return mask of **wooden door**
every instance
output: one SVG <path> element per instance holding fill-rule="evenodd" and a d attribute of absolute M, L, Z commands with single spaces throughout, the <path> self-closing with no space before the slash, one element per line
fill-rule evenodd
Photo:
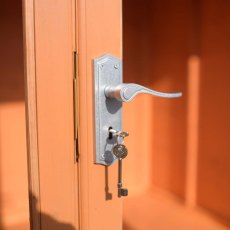
<path fill-rule="evenodd" d="M 30 0 L 24 0 L 24 22 L 26 63 L 27 109 L 29 176 L 31 224 L 32 229 L 50 229 L 115 230 L 122 229 L 122 213 L 121 200 L 117 196 L 117 164 L 109 167 L 94 164 L 94 140 L 92 91 L 93 73 L 92 60 L 106 53 L 119 57 L 122 55 L 121 44 L 121 14 L 122 10 L 121 0 L 110 1 L 98 0 L 69 0 L 65 1 L 47 0 L 34 1 Z M 75 76 L 77 80 L 78 94 L 74 101 L 73 82 Z M 74 116 L 77 120 L 78 138 L 76 142 L 74 132 Z M 77 54 L 76 64 L 73 59 L 74 50 Z M 79 110 L 74 115 L 74 103 Z M 76 152 L 80 155 L 77 163 L 76 159 Z M 77 65 L 76 76 L 74 74 L 75 64 Z"/>
<path fill-rule="evenodd" d="M 92 66 L 93 59 L 108 53 L 120 58 L 122 54 L 122 43 L 121 19 L 122 7 L 121 0 L 111 0 L 107 1 L 101 0 L 79 0 L 77 7 L 78 16 L 77 19 L 77 25 L 79 64 L 79 127 L 79 150 L 80 154 L 79 159 L 79 169 L 80 179 L 79 183 L 80 191 L 80 211 L 81 229 L 117 230 L 122 229 L 122 213 L 121 200 L 117 196 L 117 164 L 108 167 L 94 164 L 94 140 L 93 113 L 93 64 Z M 107 196 L 111 195 L 110 200 Z"/>
<path fill-rule="evenodd" d="M 24 27 L 26 70 L 27 112 L 27 128 L 29 175 L 30 208 L 31 222 L 31 229 L 79 229 L 78 206 L 78 166 L 75 160 L 74 133 L 73 90 L 73 61 L 72 54 L 75 49 L 75 2 L 70 0 L 65 1 L 45 0 L 38 1 L 24 0 Z"/>

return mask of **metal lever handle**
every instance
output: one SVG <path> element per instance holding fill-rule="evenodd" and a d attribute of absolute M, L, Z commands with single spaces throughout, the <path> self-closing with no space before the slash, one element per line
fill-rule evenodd
<path fill-rule="evenodd" d="M 131 83 L 127 84 L 123 83 L 125 84 L 120 84 L 116 86 L 106 86 L 105 89 L 105 93 L 106 97 L 111 98 L 115 98 L 120 101 L 125 102 L 129 102 L 137 95 L 141 93 L 145 93 L 160 97 L 167 98 L 175 98 L 183 96 L 181 92 L 171 93 L 166 93 L 160 92 L 144 87 L 140 85 Z"/>

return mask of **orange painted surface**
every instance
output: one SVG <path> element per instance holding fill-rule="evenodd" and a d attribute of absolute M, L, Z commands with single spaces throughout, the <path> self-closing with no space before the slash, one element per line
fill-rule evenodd
<path fill-rule="evenodd" d="M 153 89 L 166 92 L 183 91 L 183 97 L 179 99 L 167 99 L 155 98 L 147 95 L 139 96 L 132 102 L 124 105 L 124 129 L 130 132 L 130 137 L 127 138 L 127 143 L 130 153 L 125 163 L 125 171 L 124 175 L 127 175 L 126 181 L 131 193 L 136 190 L 139 185 L 144 189 L 154 184 L 173 192 L 182 197 L 185 195 L 185 178 L 186 150 L 187 132 L 186 128 L 187 122 L 187 65 L 189 54 L 189 16 L 190 10 L 188 2 L 180 1 L 176 5 L 174 2 L 148 1 L 134 4 L 127 0 L 124 3 L 123 35 L 124 39 L 124 81 L 127 82 L 139 83 Z"/>
<path fill-rule="evenodd" d="M 1 219 L 2 225 L 1 229 L 11 229 L 11 227 L 20 225 L 24 224 L 24 227 L 18 229 L 29 229 L 29 218 L 28 195 L 27 166 L 26 141 L 25 118 L 25 106 L 23 102 L 6 102 L 0 104 L 0 141 L 1 145 L 0 150 L 0 180 L 1 184 L 0 189 L 0 203 Z"/>
<path fill-rule="evenodd" d="M 39 156 L 40 194 L 41 210 L 41 229 L 55 229 L 62 228 L 73 229 L 78 227 L 78 203 L 77 164 L 75 164 L 73 109 L 73 72 L 72 53 L 75 47 L 73 47 L 74 41 L 74 31 L 72 30 L 74 23 L 72 13 L 72 1 L 41 0 L 35 2 L 35 48 L 37 99 L 38 146 Z"/>
<path fill-rule="evenodd" d="M 202 6 L 202 13 L 201 42 L 202 46 L 201 59 L 201 70 L 200 105 L 199 137 L 198 172 L 198 184 L 197 189 L 198 199 L 198 203 L 217 214 L 225 218 L 230 219 L 230 161 L 230 124 L 229 120 L 230 114 L 230 108 L 229 104 L 230 100 L 229 92 L 230 80 L 230 42 L 229 44 L 230 36 L 230 2 L 226 0 L 224 1 L 210 1 L 204 0 Z"/>
<path fill-rule="evenodd" d="M 107 168 L 104 166 L 94 164 L 94 154 L 95 150 L 94 145 L 93 102 L 92 92 L 93 82 L 93 67 L 92 63 L 93 59 L 108 53 L 121 58 L 122 39 L 121 16 L 122 11 L 121 0 L 80 0 L 78 7 L 77 29 L 79 37 L 78 39 L 79 67 L 79 84 L 80 88 L 79 92 L 80 108 L 80 125 L 79 129 L 80 147 L 79 169 L 80 177 L 80 207 L 81 229 L 88 230 L 100 229 L 101 230 L 117 230 L 122 228 L 122 211 L 121 200 L 117 196 L 117 163 Z"/>
<path fill-rule="evenodd" d="M 117 199 L 117 164 L 106 168 L 93 163 L 94 144 L 93 139 L 92 59 L 108 52 L 121 58 L 121 1 L 87 0 L 80 0 L 76 8 L 77 15 L 77 49 L 79 54 L 80 114 L 80 151 L 79 170 L 74 163 L 72 89 L 72 54 L 75 44 L 72 1 L 36 1 L 35 19 L 36 27 L 36 63 L 38 94 L 39 164 L 40 163 L 42 227 L 46 229 L 68 228 L 73 229 L 80 225 L 82 229 L 118 230 L 122 228 L 122 217 L 124 230 L 173 229 L 183 229 L 222 230 L 229 229 L 230 210 L 229 189 L 230 172 L 229 167 L 229 103 L 228 87 L 230 83 L 229 77 L 230 3 L 226 0 L 218 2 L 203 0 L 199 3 L 191 0 L 163 1 L 158 0 L 141 2 L 128 0 L 123 1 L 124 10 L 123 33 L 124 81 L 138 83 L 160 91 L 182 91 L 184 95 L 181 99 L 160 99 L 145 95 L 138 96 L 131 104 L 124 104 L 124 130 L 131 134 L 126 140 L 130 155 L 124 160 L 124 186 L 129 188 L 129 196 L 121 199 Z M 11 8 L 11 1 L 4 2 L 6 8 L 0 16 L 5 36 L 0 36 L 1 52 L 0 75 L 0 229 L 29 229 L 26 159 L 26 149 L 23 78 L 22 36 L 20 3 Z M 80 188 L 80 213 L 78 213 L 78 177 Z M 195 206 L 206 208 L 208 213 Z M 122 216 L 122 201 L 124 205 Z"/>
<path fill-rule="evenodd" d="M 124 81 L 138 83 L 160 91 L 182 91 L 184 96 L 180 99 L 161 99 L 143 95 L 137 97 L 133 102 L 124 105 L 124 130 L 130 132 L 130 136 L 126 140 L 130 155 L 124 160 L 124 185 L 129 188 L 130 196 L 124 199 L 124 229 L 185 229 L 228 229 L 230 217 L 229 182 L 230 178 L 229 163 L 229 112 L 228 103 L 230 99 L 228 94 L 229 78 L 229 59 L 230 19 L 229 14 L 230 6 L 228 1 L 217 2 L 204 0 L 200 2 L 191 0 L 163 1 L 158 0 L 141 2 L 125 0 L 124 5 L 123 29 L 124 45 Z M 155 187 L 168 191 L 177 196 L 179 200 L 165 196 L 162 191 L 155 192 Z M 196 206 L 206 208 L 211 214 L 197 211 Z"/>
<path fill-rule="evenodd" d="M 22 8 L 21 1 L 1 1 L 0 28 L 1 28 L 0 45 L 0 116 L 0 230 L 9 230 L 14 229 L 21 230 L 25 230 L 29 229 L 29 216 L 28 191 L 27 168 L 26 137 L 25 116 L 24 91 L 23 52 L 22 18 Z"/>
<path fill-rule="evenodd" d="M 157 189 L 153 189 L 147 192 L 143 192 L 141 196 L 133 196 L 128 199 L 124 199 L 124 215 L 123 230 L 151 230 L 155 229 L 160 230 L 176 230 L 180 229 L 187 230 L 192 230 L 196 229 L 201 230 L 228 230 L 229 228 L 224 222 L 218 221 L 211 215 L 200 208 L 192 209 L 185 208 L 183 202 L 175 196 L 171 194 L 161 190 Z"/>

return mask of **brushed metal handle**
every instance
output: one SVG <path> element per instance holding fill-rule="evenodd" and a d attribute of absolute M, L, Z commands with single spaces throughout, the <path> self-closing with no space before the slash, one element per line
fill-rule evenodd
<path fill-rule="evenodd" d="M 167 93 L 155 91 L 140 85 L 131 83 L 127 84 L 123 83 L 125 84 L 120 84 L 116 86 L 106 86 L 105 89 L 105 96 L 108 98 L 115 98 L 120 101 L 125 102 L 129 102 L 133 100 L 135 96 L 141 93 L 146 93 L 155 96 L 166 98 L 177 98 L 182 96 L 182 94 L 181 92 L 171 93 Z"/>

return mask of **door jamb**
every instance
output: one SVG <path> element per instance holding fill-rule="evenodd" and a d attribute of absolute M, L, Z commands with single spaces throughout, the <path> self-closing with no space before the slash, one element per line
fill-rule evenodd
<path fill-rule="evenodd" d="M 38 146 L 37 114 L 37 104 L 36 81 L 36 75 L 35 52 L 35 41 L 34 10 L 34 0 L 23 0 L 23 25 L 24 47 L 24 58 L 25 80 L 26 109 L 27 148 L 28 170 L 29 196 L 30 218 L 30 223 L 31 229 L 36 230 L 40 230 L 41 225 L 40 208 L 40 194 L 39 171 Z"/>

